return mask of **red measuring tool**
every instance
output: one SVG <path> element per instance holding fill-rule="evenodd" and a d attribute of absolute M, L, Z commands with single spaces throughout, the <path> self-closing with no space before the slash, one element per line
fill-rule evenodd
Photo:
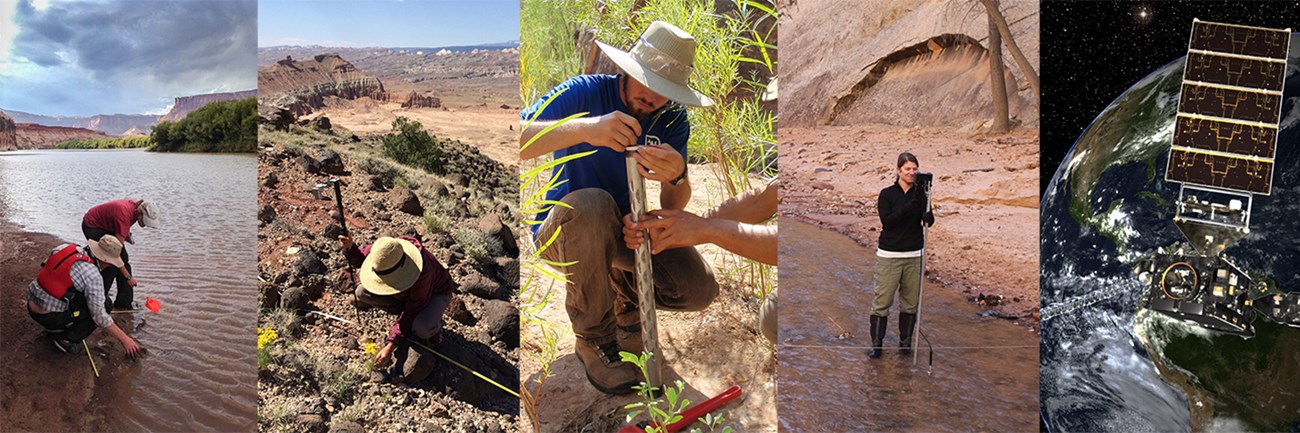
<path fill-rule="evenodd" d="M 664 431 L 668 433 L 675 433 L 683 429 L 691 424 L 701 417 L 707 414 L 740 396 L 743 390 L 738 386 L 732 386 L 720 394 L 701 403 L 689 409 L 681 414 L 682 419 L 677 422 L 668 425 Z M 647 422 L 642 423 L 625 427 L 619 430 L 618 433 L 644 433 Z"/>

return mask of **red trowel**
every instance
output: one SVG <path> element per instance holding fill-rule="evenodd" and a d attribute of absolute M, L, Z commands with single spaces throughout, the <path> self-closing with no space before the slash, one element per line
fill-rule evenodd
<path fill-rule="evenodd" d="M 709 399 L 681 413 L 682 419 L 677 422 L 668 425 L 663 431 L 667 433 L 675 433 L 685 428 L 694 422 L 699 418 L 707 414 L 740 396 L 742 389 L 738 386 L 732 386 L 719 395 Z M 639 424 L 625 427 L 619 430 L 618 433 L 644 433 L 647 423 L 643 422 Z"/>

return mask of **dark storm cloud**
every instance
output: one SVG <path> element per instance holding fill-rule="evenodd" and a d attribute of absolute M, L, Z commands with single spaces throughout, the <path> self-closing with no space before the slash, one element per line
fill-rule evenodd
<path fill-rule="evenodd" d="M 19 5 L 15 20 L 19 28 L 13 48 L 16 55 L 42 67 L 63 69 L 80 68 L 92 80 L 109 86 L 125 85 L 137 90 L 157 89 L 158 94 L 139 96 L 155 100 L 214 90 L 249 90 L 256 86 L 256 0 L 197 0 L 193 1 L 133 1 L 100 3 L 82 2 L 55 2 L 43 11 L 38 11 L 25 1 Z"/>

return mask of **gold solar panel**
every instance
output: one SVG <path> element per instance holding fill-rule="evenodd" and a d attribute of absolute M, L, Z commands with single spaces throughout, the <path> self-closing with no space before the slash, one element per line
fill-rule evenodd
<path fill-rule="evenodd" d="M 1290 36 L 1290 29 L 1271 29 L 1194 20 L 1190 39 L 1174 133 L 1165 180 L 1265 195 L 1270 194 Z"/>

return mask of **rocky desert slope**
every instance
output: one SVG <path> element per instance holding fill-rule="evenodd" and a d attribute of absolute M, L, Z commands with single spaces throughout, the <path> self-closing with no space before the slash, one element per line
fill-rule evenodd
<path fill-rule="evenodd" d="M 440 358 L 427 379 L 407 384 L 396 371 L 373 371 L 366 367 L 366 343 L 380 343 L 395 317 L 375 310 L 361 312 L 351 304 L 353 288 L 336 237 L 342 230 L 331 214 L 336 214 L 332 190 L 326 187 L 319 198 L 311 188 L 334 177 L 342 180 L 348 230 L 360 245 L 369 244 L 380 236 L 410 235 L 418 238 L 450 270 L 458 287 L 455 300 L 447 312 L 444 339 L 432 349 L 513 390 L 518 386 L 519 313 L 513 302 L 519 283 L 517 220 L 517 169 L 486 157 L 475 145 L 440 137 L 434 141 L 442 151 L 443 169 L 435 174 L 393 163 L 382 156 L 382 134 L 356 133 L 331 125 L 328 117 L 316 116 L 279 132 L 265 127 L 261 132 L 259 210 L 259 273 L 263 280 L 260 327 L 278 330 L 279 342 L 273 344 L 259 382 L 259 424 L 264 431 L 442 431 L 495 432 L 517 430 L 519 399 Z"/>
<path fill-rule="evenodd" d="M 205 94 L 177 97 L 168 113 L 158 118 L 157 121 L 176 121 L 182 119 L 192 112 L 210 103 L 219 101 L 234 100 L 257 96 L 258 89 L 243 91 Z"/>

